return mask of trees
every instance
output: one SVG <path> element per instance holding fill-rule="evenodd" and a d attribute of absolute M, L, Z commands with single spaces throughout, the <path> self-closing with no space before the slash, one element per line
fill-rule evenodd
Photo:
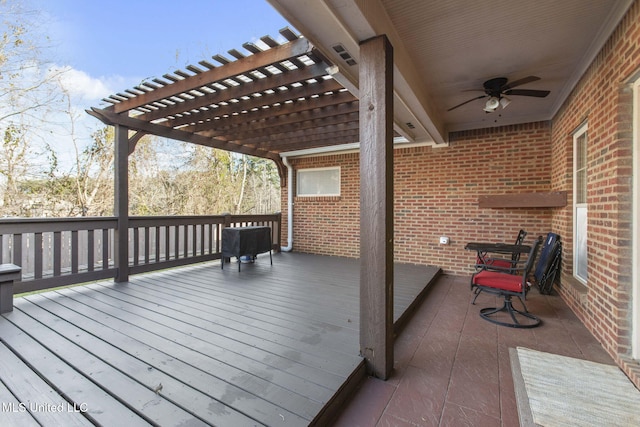
<path fill-rule="evenodd" d="M 38 12 L 22 9 L 19 1 L 0 0 L 0 216 L 109 216 L 113 214 L 113 130 L 109 127 L 97 128 L 89 137 L 78 135 L 75 121 L 85 112 L 73 108 L 72 94 L 64 86 L 62 77 L 69 67 L 51 67 L 45 56 L 48 49 L 46 38 L 38 34 Z M 144 136 L 130 157 L 130 214 L 135 215 L 194 215 L 231 213 L 271 213 L 279 208 L 278 175 L 274 164 L 270 161 L 173 141 L 168 142 L 156 137 Z M 54 114 L 64 127 L 65 145 L 73 148 L 74 164 L 61 166 L 55 144 L 51 143 L 52 118 Z"/>
<path fill-rule="evenodd" d="M 47 203 L 37 188 L 47 184 L 47 176 L 56 157 L 54 152 L 48 144 L 37 146 L 33 142 L 38 125 L 46 119 L 47 112 L 60 100 L 56 82 L 60 72 L 50 74 L 46 68 L 37 38 L 32 34 L 36 27 L 37 13 L 21 9 L 20 4 L 6 0 L 0 0 L 0 68 L 0 148 L 0 187 L 2 204 L 0 212 L 3 216 L 31 216 L 42 205 Z M 38 197 L 27 197 L 37 191 Z"/>
<path fill-rule="evenodd" d="M 92 142 L 80 152 L 76 144 L 76 174 L 72 177 L 75 189 L 74 214 L 82 216 L 108 216 L 113 214 L 113 173 L 114 151 L 113 142 L 114 136 L 113 127 L 104 127 L 91 134 Z"/>
<path fill-rule="evenodd" d="M 135 215 L 213 215 L 226 212 L 235 213 L 272 213 L 279 208 L 279 180 L 275 164 L 269 160 L 255 158 L 210 148 L 171 141 L 164 144 L 156 138 L 144 137 L 137 145 L 136 149 L 130 159 L 130 195 L 131 203 L 130 214 Z M 173 161 L 167 162 L 167 157 Z"/>
<path fill-rule="evenodd" d="M 58 89 L 57 80 L 64 70 L 53 71 L 48 68 L 43 52 L 44 46 L 37 45 L 42 39 L 34 34 L 37 28 L 38 15 L 37 11 L 26 11 L 22 9 L 20 3 L 4 0 L 0 0 L 0 15 L 3 19 L 0 23 L 0 126 L 4 127 L 17 123 L 27 123 L 31 120 L 41 121 L 43 113 L 60 100 Z"/>

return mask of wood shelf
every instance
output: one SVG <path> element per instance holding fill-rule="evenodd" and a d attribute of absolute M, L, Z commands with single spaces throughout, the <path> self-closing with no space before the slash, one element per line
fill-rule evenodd
<path fill-rule="evenodd" d="M 549 192 L 526 193 L 491 195 L 478 196 L 478 206 L 481 208 L 541 208 L 564 207 L 567 205 L 567 191 Z"/>

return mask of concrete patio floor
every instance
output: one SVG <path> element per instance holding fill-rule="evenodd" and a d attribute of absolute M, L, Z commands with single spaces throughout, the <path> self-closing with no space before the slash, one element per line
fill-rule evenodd
<path fill-rule="evenodd" d="M 557 294 L 541 295 L 536 288 L 530 291 L 527 301 L 527 309 L 543 319 L 543 325 L 533 329 L 514 329 L 495 325 L 479 318 L 479 309 L 497 304 L 494 296 L 480 295 L 475 305 L 471 305 L 472 293 L 469 288 L 469 277 L 445 275 L 438 278 L 428 292 L 425 299 L 398 336 L 395 345 L 395 371 L 387 382 L 368 377 L 342 412 L 335 425 L 343 427 L 368 426 L 474 426 L 518 426 L 519 422 L 508 349 L 519 346 L 536 350 L 614 365 L 613 361 Z"/>

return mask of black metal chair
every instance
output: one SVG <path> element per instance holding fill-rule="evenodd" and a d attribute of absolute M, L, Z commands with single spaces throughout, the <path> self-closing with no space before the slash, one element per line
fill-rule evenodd
<path fill-rule="evenodd" d="M 492 257 L 486 253 L 478 255 L 475 266 L 476 271 L 485 270 L 499 271 L 509 273 L 516 273 L 521 254 L 520 252 L 513 252 L 510 259 L 506 258 Z M 518 233 L 514 245 L 522 245 L 525 237 L 528 233 L 521 228 Z M 472 282 L 471 286 L 475 293 L 474 303 L 478 296 L 483 291 L 479 288 L 475 287 Z"/>
<path fill-rule="evenodd" d="M 534 280 L 541 293 L 546 295 L 551 294 L 556 276 L 559 270 L 562 253 L 562 244 L 560 241 L 560 235 L 550 232 L 547 235 L 539 256 L 539 260 L 534 271 Z"/>
<path fill-rule="evenodd" d="M 504 258 L 485 255 L 477 258 L 476 265 L 477 270 L 487 269 L 505 272 L 514 272 L 520 258 L 520 252 L 512 254 L 510 258 Z M 522 245 L 525 237 L 528 233 L 522 229 L 518 232 L 514 245 Z"/>
<path fill-rule="evenodd" d="M 499 325 L 517 328 L 532 328 L 537 326 L 542 322 L 538 317 L 528 312 L 524 301 L 531 285 L 528 279 L 534 264 L 538 248 L 541 241 L 541 237 L 534 241 L 520 274 L 485 269 L 473 274 L 471 281 L 472 285 L 478 289 L 478 293 L 483 291 L 503 297 L 503 305 L 496 308 L 492 307 L 480 309 L 480 315 L 483 319 Z M 524 310 L 519 310 L 514 307 L 512 299 L 514 296 L 519 298 Z M 503 312 L 509 315 L 501 316 Z M 503 317 L 508 320 L 502 320 Z"/>

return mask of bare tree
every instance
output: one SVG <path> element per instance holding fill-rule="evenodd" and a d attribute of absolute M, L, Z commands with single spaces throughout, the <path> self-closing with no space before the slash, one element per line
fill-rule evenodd
<path fill-rule="evenodd" d="M 22 8 L 21 3 L 8 0 L 0 0 L 0 14 L 3 18 L 0 27 L 0 126 L 4 127 L 9 126 L 8 122 L 17 123 L 24 123 L 30 119 L 38 121 L 42 119 L 42 113 L 52 105 L 60 100 L 57 88 L 57 81 L 63 70 L 52 71 L 48 66 L 42 52 L 44 47 L 39 45 L 42 39 L 39 35 L 35 34 L 39 15 L 37 11 L 27 11 Z"/>
<path fill-rule="evenodd" d="M 75 204 L 79 211 L 74 213 L 84 216 L 98 216 L 111 215 L 113 211 L 113 191 L 114 133 L 112 127 L 107 126 L 95 131 L 91 136 L 93 142 L 77 154 L 75 182 L 76 194 Z"/>
<path fill-rule="evenodd" d="M 3 216 L 17 216 L 22 214 L 23 210 L 20 201 L 21 196 L 19 186 L 19 182 L 26 176 L 28 169 L 28 163 L 27 159 L 28 147 L 24 140 L 24 129 L 14 125 L 10 125 L 4 129 L 3 137 L 1 142 L 0 151 L 0 170 L 4 183 L 2 203 L 2 212 Z"/>

